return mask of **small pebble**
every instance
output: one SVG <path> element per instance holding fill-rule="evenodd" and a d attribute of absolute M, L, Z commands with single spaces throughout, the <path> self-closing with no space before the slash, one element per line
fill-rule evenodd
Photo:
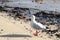
<path fill-rule="evenodd" d="M 1 16 L 3 16 L 2 14 Z"/>
<path fill-rule="evenodd" d="M 24 27 L 26 27 L 25 25 Z"/>
<path fill-rule="evenodd" d="M 40 37 L 42 37 L 41 35 Z"/>
<path fill-rule="evenodd" d="M 0 34 L 2 34 L 1 31 Z"/>
<path fill-rule="evenodd" d="M 25 29 L 28 30 L 28 28 Z"/>
<path fill-rule="evenodd" d="M 3 29 L 0 30 L 3 31 Z"/>
<path fill-rule="evenodd" d="M 54 36 L 52 34 L 49 36 Z"/>
<path fill-rule="evenodd" d="M 31 34 L 32 31 L 33 30 L 29 30 Z"/>
<path fill-rule="evenodd" d="M 50 36 L 47 38 L 52 38 Z"/>
<path fill-rule="evenodd" d="M 15 22 L 12 23 L 15 24 Z"/>
<path fill-rule="evenodd" d="M 60 34 L 54 34 L 59 38 L 60 38 Z"/>
<path fill-rule="evenodd" d="M 21 23 L 22 25 L 22 22 Z"/>
<path fill-rule="evenodd" d="M 17 21 L 20 21 L 20 19 L 17 19 Z"/>

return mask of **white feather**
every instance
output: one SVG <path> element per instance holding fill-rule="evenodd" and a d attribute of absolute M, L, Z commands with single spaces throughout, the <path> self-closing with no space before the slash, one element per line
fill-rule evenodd
<path fill-rule="evenodd" d="M 31 24 L 33 25 L 32 28 L 34 26 L 36 29 L 37 27 L 41 29 L 46 29 L 46 28 L 43 24 L 39 23 L 36 21 L 35 22 L 35 17 L 36 16 L 32 15 Z M 34 25 L 35 23 L 35 27 Z"/>

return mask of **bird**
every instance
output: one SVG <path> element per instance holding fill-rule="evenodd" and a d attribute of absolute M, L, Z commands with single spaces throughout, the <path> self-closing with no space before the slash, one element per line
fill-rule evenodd
<path fill-rule="evenodd" d="M 36 29 L 36 31 L 34 34 L 35 36 L 39 36 L 38 35 L 39 32 L 37 30 L 45 30 L 46 28 L 46 26 L 45 26 L 39 22 L 38 23 L 35 19 L 35 16 L 33 14 L 31 17 L 31 23 L 30 23 L 32 28 Z"/>

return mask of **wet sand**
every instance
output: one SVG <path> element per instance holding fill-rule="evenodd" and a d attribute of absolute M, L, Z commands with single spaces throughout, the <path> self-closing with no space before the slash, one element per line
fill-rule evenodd
<path fill-rule="evenodd" d="M 58 40 L 60 39 L 55 36 L 51 36 L 45 32 L 42 33 L 41 31 L 39 34 L 39 36 L 35 36 L 32 34 L 36 31 L 32 28 L 31 29 L 30 22 L 24 22 L 23 18 L 22 20 L 21 18 L 18 22 L 18 20 L 14 20 L 14 18 L 6 15 L 9 15 L 3 12 L 1 13 L 0 11 L 0 40 Z M 1 36 L 1 35 L 5 35 L 6 36 Z M 8 35 L 8 36 L 7 37 L 7 35 Z M 11 37 L 11 35 L 12 35 L 12 36 Z"/>

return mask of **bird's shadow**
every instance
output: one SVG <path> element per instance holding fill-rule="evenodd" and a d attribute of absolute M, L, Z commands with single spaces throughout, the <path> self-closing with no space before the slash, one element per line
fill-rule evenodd
<path fill-rule="evenodd" d="M 14 38 L 19 37 L 31 37 L 33 36 L 22 34 L 7 34 L 5 35 L 0 35 L 0 37 L 16 37 Z"/>

